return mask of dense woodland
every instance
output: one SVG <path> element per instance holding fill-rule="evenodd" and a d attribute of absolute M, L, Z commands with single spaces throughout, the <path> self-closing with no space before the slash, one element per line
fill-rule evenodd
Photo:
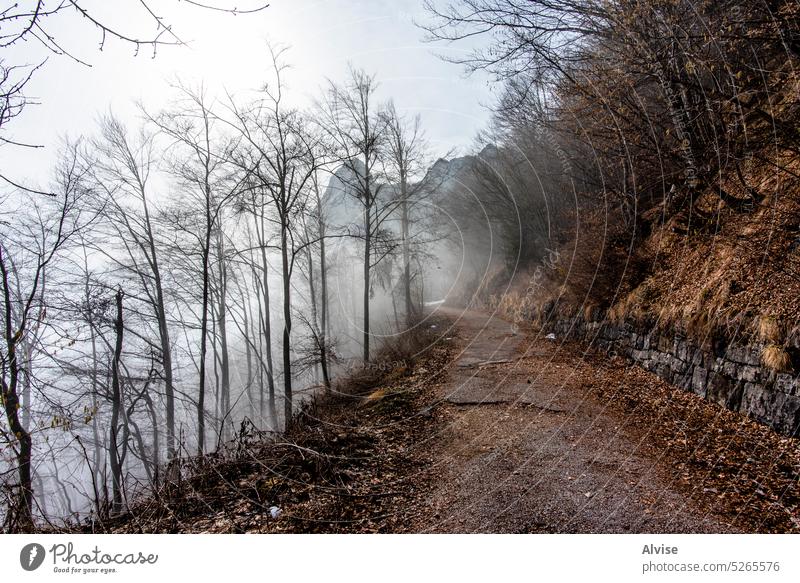
<path fill-rule="evenodd" d="M 322 86 L 312 111 L 296 109 L 284 94 L 289 56 L 285 49 L 267 49 L 272 74 L 252 101 L 213 97 L 208 87 L 174 84 L 172 105 L 162 111 L 140 110 L 141 124 L 131 128 L 109 112 L 86 135 L 64 144 L 48 190 L 36 191 L 3 168 L 6 187 L 2 198 L 3 372 L 2 479 L 5 529 L 20 530 L 33 521 L 116 514 L 133 498 L 181 472 L 176 460 L 215 450 L 240 431 L 286 429 L 305 394 L 330 390 L 333 377 L 348 372 L 354 360 L 369 362 L 376 343 L 371 326 L 385 333 L 411 326 L 421 310 L 422 248 L 435 231 L 429 212 L 422 218 L 418 204 L 432 193 L 422 182 L 428 151 L 420 120 L 399 114 L 395 104 L 378 102 L 375 77 L 352 67 L 348 78 Z M 38 37 L 54 13 L 84 16 L 79 3 L 39 3 L 33 12 L 14 5 L 2 12 L 3 47 Z M 29 105 L 24 89 L 35 68 L 3 64 L 3 129 Z M 180 42 L 165 28 L 153 39 L 132 40 L 92 19 L 89 28 L 110 39 L 153 47 Z M 392 312 L 369 313 L 375 302 L 392 306 Z M 329 221 L 327 214 L 344 208 L 350 213 Z M 352 264 L 361 266 L 355 276 L 339 271 Z M 360 297 L 352 311 L 342 303 Z M 64 50 L 54 44 L 47 47 L 59 56 Z"/>
<path fill-rule="evenodd" d="M 179 460 L 215 450 L 249 427 L 275 431 L 287 428 L 306 393 L 329 390 L 354 357 L 368 364 L 379 347 L 375 333 L 413 329 L 424 308 L 427 269 L 446 250 L 466 262 L 450 300 L 495 302 L 522 319 L 555 300 L 572 309 L 595 307 L 615 316 L 663 317 L 737 329 L 769 320 L 781 331 L 771 339 L 790 362 L 798 323 L 793 299 L 773 290 L 768 304 L 740 275 L 748 263 L 724 264 L 715 285 L 693 290 L 698 273 L 675 274 L 673 261 L 689 244 L 707 257 L 709 245 L 762 251 L 765 237 L 774 256 L 768 276 L 793 281 L 800 272 L 798 203 L 800 6 L 788 1 L 465 0 L 428 3 L 424 32 L 433 46 L 483 35 L 487 47 L 455 61 L 458 66 L 491 72 L 501 90 L 491 125 L 477 137 L 474 155 L 433 163 L 421 121 L 376 98 L 377 79 L 354 67 L 347 78 L 323 84 L 311 109 L 296 109 L 284 92 L 291 52 L 270 48 L 271 74 L 254 100 L 221 98 L 208 88 L 175 84 L 172 105 L 162 111 L 140 110 L 140 124 L 128 126 L 110 112 L 81 138 L 65 143 L 49 189 L 39 192 L 0 166 L 0 265 L 3 327 L 0 486 L 4 530 L 25 530 L 34 522 L 111 515 L 181 471 Z M 107 38 L 153 48 L 181 41 L 159 20 L 157 36 L 131 39 L 82 13 L 80 3 L 35 3 L 34 11 L 14 6 L 0 10 L 0 48 L 34 37 L 64 59 L 70 52 L 46 35 L 48 16 L 61 12 L 83 17 L 77 23 Z M 24 87 L 37 69 L 0 61 L 0 138 L 3 148 L 26 147 L 2 137 L 29 104 Z M 663 315 L 666 305 L 692 305 L 691 292 L 703 297 L 694 311 Z M 346 292 L 331 283 L 338 277 L 353 286 Z M 450 224 L 430 210 L 443 208 Z M 516 291 L 497 299 L 510 283 Z M 489 236 L 499 244 L 487 251 Z"/>
<path fill-rule="evenodd" d="M 797 343 L 797 241 L 800 236 L 798 206 L 798 59 L 800 55 L 800 11 L 794 2 L 635 2 L 467 0 L 448 4 L 428 3 L 435 20 L 427 28 L 431 39 L 453 42 L 479 34 L 491 37 L 490 47 L 455 60 L 470 70 L 490 70 L 504 88 L 482 143 L 496 145 L 476 172 L 476 187 L 506 244 L 505 267 L 481 283 L 483 295 L 520 317 L 528 317 L 554 302 L 564 311 L 601 309 L 611 317 L 639 317 L 661 324 L 687 326 L 701 335 L 757 336 L 788 349 Z M 518 280 L 513 292 L 500 297 L 509 278 Z"/>

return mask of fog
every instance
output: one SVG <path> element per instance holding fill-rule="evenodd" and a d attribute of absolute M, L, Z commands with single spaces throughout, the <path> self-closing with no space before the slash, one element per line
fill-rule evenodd
<path fill-rule="evenodd" d="M 154 17 L 129 4 L 109 12 L 106 3 L 83 2 L 51 13 L 4 13 L 3 23 L 15 27 L 3 48 L 4 98 L 0 244 L 4 298 L 3 378 L 6 414 L 0 422 L 0 518 L 8 531 L 33 523 L 96 520 L 115 514 L 183 474 L 192 459 L 230 446 L 247 435 L 282 432 L 308 398 L 333 389 L 359 367 L 379 365 L 383 346 L 407 330 L 426 325 L 432 307 L 447 301 L 464 303 L 493 260 L 482 237 L 492 229 L 466 229 L 454 199 L 475 199 L 468 171 L 472 158 L 459 157 L 488 116 L 481 102 L 488 93 L 482 77 L 463 78 L 425 43 L 414 21 L 426 17 L 418 3 L 299 2 L 236 14 L 199 8 L 164 7 L 160 22 L 176 23 L 175 31 L 157 23 L 155 41 L 146 33 Z"/>

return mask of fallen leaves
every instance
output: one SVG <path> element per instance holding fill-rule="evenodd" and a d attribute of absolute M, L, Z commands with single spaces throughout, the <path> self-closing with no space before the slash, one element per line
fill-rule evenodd
<path fill-rule="evenodd" d="M 616 359 L 611 361 L 598 355 L 578 366 L 593 373 L 579 376 L 586 380 L 587 389 L 620 412 L 626 425 L 645 433 L 649 445 L 673 472 L 675 481 L 697 504 L 710 512 L 724 516 L 734 525 L 747 532 L 800 532 L 800 441 L 783 436 L 743 416 L 720 407 L 662 381 L 650 372 Z"/>
<path fill-rule="evenodd" d="M 420 437 L 432 432 L 439 421 L 431 394 L 438 376 L 451 359 L 453 348 L 436 345 L 417 358 L 416 365 L 395 376 L 389 370 L 382 378 L 362 374 L 349 388 L 306 404 L 290 432 L 278 436 L 252 430 L 216 453 L 186 461 L 182 472 L 186 477 L 179 482 L 169 482 L 154 496 L 143 498 L 127 514 L 99 524 L 79 526 L 77 530 L 101 532 L 239 533 L 254 532 L 397 532 L 408 522 L 408 515 L 421 507 L 417 502 L 428 488 L 429 475 L 425 472 L 433 460 L 418 449 Z"/>

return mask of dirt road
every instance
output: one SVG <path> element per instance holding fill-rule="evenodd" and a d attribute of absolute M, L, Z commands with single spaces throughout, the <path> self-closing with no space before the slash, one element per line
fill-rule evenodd
<path fill-rule="evenodd" d="M 586 391 L 576 377 L 577 363 L 581 362 L 581 353 L 559 350 L 559 342 L 515 332 L 510 323 L 482 312 L 440 309 L 455 324 L 448 341 L 458 343 L 458 356 L 450 366 L 447 381 L 437 389 L 440 406 L 446 409 L 448 422 L 442 432 L 420 444 L 433 459 L 434 488 L 410 531 L 425 532 L 737 532 L 730 524 L 697 508 L 677 486 L 658 451 L 649 446 L 646 435 L 627 427 L 624 418 Z"/>

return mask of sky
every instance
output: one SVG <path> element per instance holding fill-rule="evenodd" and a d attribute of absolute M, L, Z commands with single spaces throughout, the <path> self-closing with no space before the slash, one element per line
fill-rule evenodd
<path fill-rule="evenodd" d="M 2 57 L 7 64 L 46 62 L 30 82 L 26 93 L 40 104 L 29 107 L 3 131 L 9 138 L 44 147 L 34 149 L 5 146 L 0 150 L 0 171 L 31 186 L 45 186 L 61 139 L 93 133 L 99 115 L 111 109 L 131 126 L 137 124 L 136 100 L 153 112 L 167 105 L 171 96 L 170 81 L 177 78 L 193 86 L 202 82 L 212 94 L 245 96 L 267 80 L 270 63 L 266 43 L 289 47 L 285 57 L 291 66 L 286 82 L 293 100 L 300 104 L 311 104 L 328 78 L 337 81 L 344 79 L 349 62 L 378 76 L 380 99 L 393 98 L 399 111 L 420 114 L 429 142 L 436 153 L 469 150 L 476 132 L 485 126 L 490 116 L 486 106 L 492 102 L 492 86 L 486 76 L 466 76 L 460 67 L 439 57 L 468 52 L 473 46 L 432 44 L 424 41 L 424 31 L 414 24 L 428 19 L 420 0 L 271 0 L 268 8 L 256 14 L 235 16 L 198 8 L 178 0 L 152 0 L 149 4 L 189 46 L 160 47 L 154 59 L 152 49 L 144 46 L 136 56 L 134 47 L 109 37 L 100 51 L 101 33 L 75 13 L 65 13 L 43 22 L 49 34 L 76 57 L 91 64 L 91 68 L 68 57 L 49 54 L 34 39 L 5 50 Z M 127 34 L 152 34 L 153 26 L 138 0 L 83 0 L 91 14 Z M 258 0 L 235 0 L 226 5 L 244 8 L 258 5 Z M 216 0 L 217 7 L 226 4 L 225 0 Z"/>

